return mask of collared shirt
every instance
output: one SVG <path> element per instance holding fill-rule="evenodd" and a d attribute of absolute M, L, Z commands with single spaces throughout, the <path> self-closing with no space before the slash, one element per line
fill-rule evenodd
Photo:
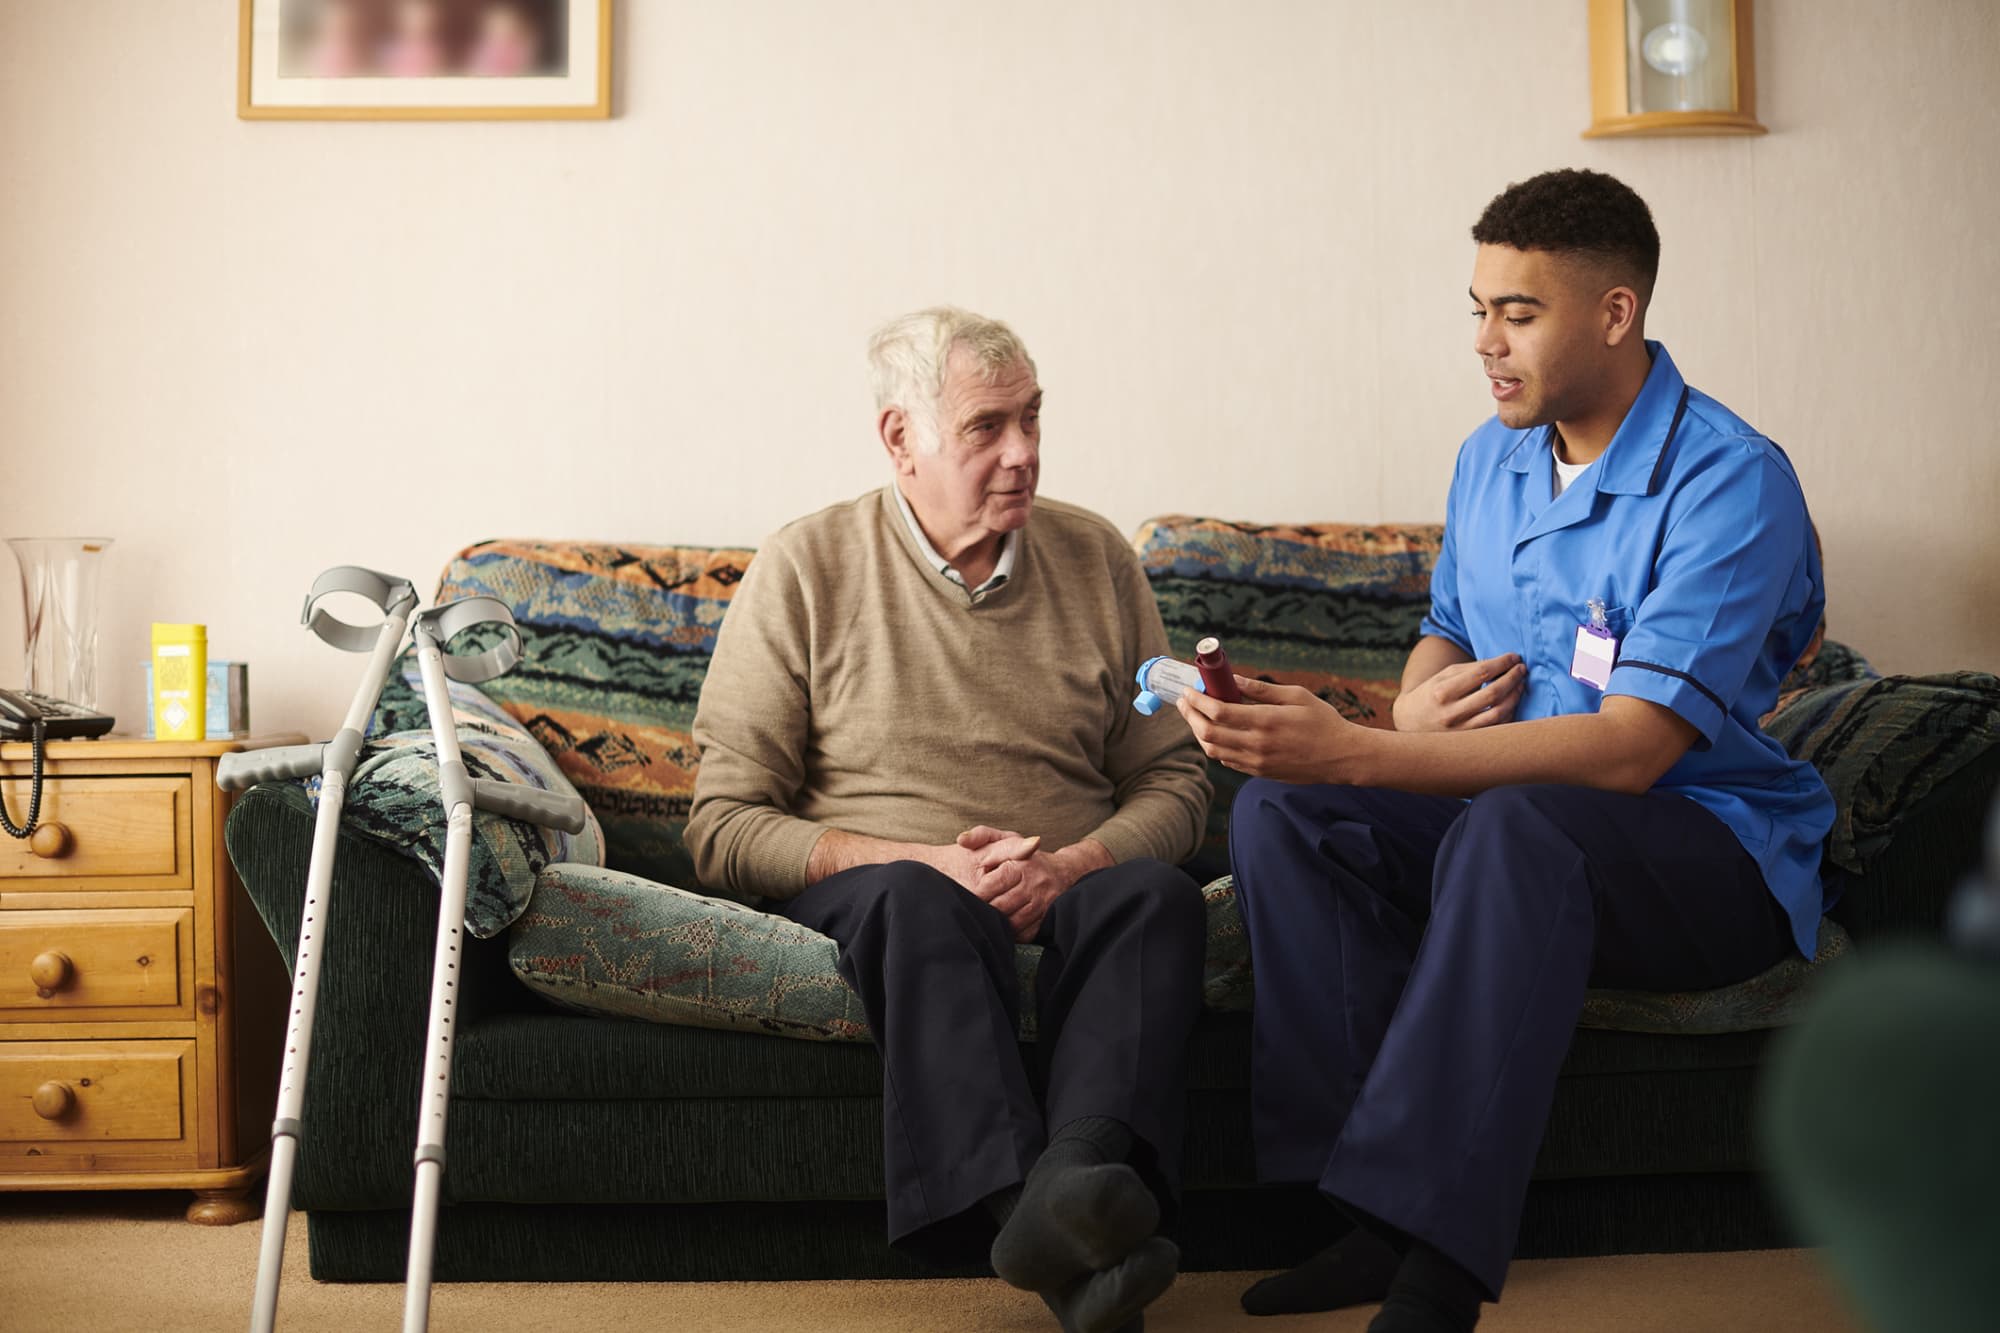
<path fill-rule="evenodd" d="M 1655 785 L 1694 800 L 1721 818 L 1760 865 L 1769 889 L 1788 913 L 1800 952 L 1811 958 L 1826 899 L 1819 872 L 1822 844 L 1835 816 L 1832 798 L 1815 770 L 1761 731 L 1757 720 L 1774 706 L 1779 685 L 1813 636 L 1824 608 L 1822 571 L 1801 486 L 1785 453 L 1721 404 L 1686 385 L 1663 345 L 1650 341 L 1651 372 L 1606 450 L 1576 483 L 1554 493 L 1553 426 L 1513 431 L 1494 418 L 1473 433 L 1459 452 L 1424 633 L 1449 640 L 1476 658 L 1518 651 L 1529 669 L 1516 720 L 1598 711 L 1604 694 L 1570 675 L 1578 630 L 1598 600 L 1620 645 L 1605 693 L 1642 698 L 1671 709 L 1698 731 L 1694 745 Z"/>
<path fill-rule="evenodd" d="M 900 487 L 892 483 L 891 488 L 902 515 L 921 552 L 930 565 L 951 581 L 966 588 L 965 579 L 934 547 L 924 532 Z M 1011 578 L 1015 560 L 1015 531 L 1010 531 L 1002 535 L 999 555 L 992 574 L 976 588 L 967 589 L 975 598 L 1004 585 Z"/>

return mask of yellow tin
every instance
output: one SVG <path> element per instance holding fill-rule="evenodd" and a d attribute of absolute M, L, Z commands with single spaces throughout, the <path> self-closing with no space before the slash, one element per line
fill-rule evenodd
<path fill-rule="evenodd" d="M 206 734 L 206 625 L 156 623 L 152 624 L 153 710 L 156 740 L 203 740 Z"/>

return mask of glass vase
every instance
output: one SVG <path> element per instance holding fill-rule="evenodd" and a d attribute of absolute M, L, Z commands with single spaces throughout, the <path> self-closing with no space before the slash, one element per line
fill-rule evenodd
<path fill-rule="evenodd" d="M 96 710 L 97 706 L 97 657 L 98 593 L 101 563 L 113 540 L 106 538 L 7 538 L 20 568 L 25 631 L 25 689 Z"/>

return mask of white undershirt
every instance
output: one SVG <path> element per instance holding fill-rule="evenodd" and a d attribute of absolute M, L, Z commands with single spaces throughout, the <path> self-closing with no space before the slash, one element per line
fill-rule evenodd
<path fill-rule="evenodd" d="M 1552 443 L 1551 448 L 1555 471 L 1555 495 L 1560 496 L 1577 477 L 1591 465 L 1587 462 L 1574 464 L 1564 462 Z"/>

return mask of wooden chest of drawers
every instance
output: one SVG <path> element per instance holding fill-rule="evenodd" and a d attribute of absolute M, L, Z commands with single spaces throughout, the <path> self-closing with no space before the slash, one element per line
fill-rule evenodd
<path fill-rule="evenodd" d="M 32 843 L 0 837 L 0 1190 L 177 1188 L 194 1190 L 190 1221 L 224 1225 L 256 1215 L 250 1192 L 265 1167 L 288 985 L 279 956 L 236 881 L 221 838 L 230 798 L 215 787 L 214 766 L 221 754 L 256 744 L 298 743 L 303 737 L 283 736 L 252 742 L 59 741 L 48 745 L 40 836 Z M 0 795 L 16 825 L 28 814 L 31 750 L 12 743 L 0 747 Z"/>

